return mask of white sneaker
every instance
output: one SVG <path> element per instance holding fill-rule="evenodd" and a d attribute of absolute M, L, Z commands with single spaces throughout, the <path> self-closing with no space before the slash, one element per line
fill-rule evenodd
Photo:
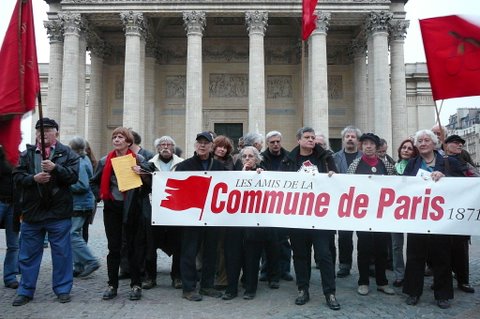
<path fill-rule="evenodd" d="M 369 291 L 369 286 L 367 285 L 359 285 L 359 286 L 357 290 L 358 294 L 363 295 L 368 295 Z"/>
<path fill-rule="evenodd" d="M 388 295 L 395 295 L 395 291 L 390 287 L 388 285 L 385 285 L 381 286 L 377 286 L 377 291 L 379 291 L 384 293 Z"/>

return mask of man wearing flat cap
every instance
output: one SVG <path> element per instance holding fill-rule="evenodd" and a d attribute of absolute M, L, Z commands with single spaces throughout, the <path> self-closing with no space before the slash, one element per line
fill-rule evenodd
<path fill-rule="evenodd" d="M 69 147 L 62 144 L 57 140 L 59 126 L 55 120 L 48 118 L 43 118 L 36 123 L 36 145 L 27 145 L 27 149 L 21 154 L 19 166 L 13 170 L 13 178 L 16 189 L 21 195 L 20 208 L 22 218 L 19 257 L 19 269 L 22 276 L 13 306 L 21 306 L 33 299 L 43 252 L 43 241 L 47 233 L 52 255 L 52 288 L 61 303 L 69 302 L 73 279 L 72 255 L 70 238 L 71 216 L 73 209 L 73 201 L 69 186 L 77 182 L 79 171 L 79 157 Z M 44 137 L 43 142 L 46 154 L 42 154 L 40 126 L 42 120 L 44 131 Z"/>
<path fill-rule="evenodd" d="M 192 301 L 201 301 L 203 295 L 219 298 L 223 294 L 214 289 L 214 282 L 215 272 L 218 228 L 213 227 L 183 227 L 182 236 L 180 265 L 183 293 L 183 298 Z M 225 170 L 224 165 L 219 161 L 213 158 L 212 152 L 213 140 L 211 133 L 206 131 L 197 134 L 194 147 L 195 151 L 193 156 L 178 164 L 176 171 L 218 171 Z M 200 245 L 203 243 L 202 268 L 199 293 L 196 292 L 197 273 L 196 266 L 196 258 Z"/>

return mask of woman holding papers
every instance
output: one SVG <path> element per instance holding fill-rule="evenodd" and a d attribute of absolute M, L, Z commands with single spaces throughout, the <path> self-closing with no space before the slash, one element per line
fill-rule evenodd
<path fill-rule="evenodd" d="M 439 307 L 445 309 L 450 307 L 449 299 L 453 299 L 453 290 L 451 256 L 451 235 L 427 234 L 407 234 L 407 259 L 403 292 L 409 295 L 405 302 L 409 305 L 416 305 L 423 291 L 424 279 L 424 272 L 427 253 L 431 259 L 433 268 L 434 282 L 434 296 Z M 443 157 L 435 148 L 439 138 L 430 130 L 421 130 L 415 133 L 414 142 L 415 146 L 418 148 L 419 156 L 411 159 L 405 168 L 404 175 L 416 176 L 419 172 L 426 171 L 430 173 L 430 178 L 436 182 L 445 176 L 464 176 L 462 164 L 457 159 L 450 157 Z"/>
<path fill-rule="evenodd" d="M 142 190 L 140 178 L 133 172 L 132 167 L 145 161 L 141 155 L 135 154 L 129 149 L 133 142 L 132 133 L 127 128 L 119 127 L 112 132 L 112 140 L 113 150 L 99 161 L 96 171 L 91 182 L 97 201 L 103 200 L 104 204 L 103 216 L 109 251 L 107 256 L 108 286 L 103 295 L 104 301 L 116 297 L 119 280 L 118 276 L 121 257 L 122 233 L 122 224 L 126 224 L 125 230 L 129 255 L 128 256 L 131 279 L 129 300 L 139 300 L 141 296 L 141 286 L 140 269 L 144 254 L 144 238 L 145 220 L 142 207 L 148 199 L 147 193 Z"/>

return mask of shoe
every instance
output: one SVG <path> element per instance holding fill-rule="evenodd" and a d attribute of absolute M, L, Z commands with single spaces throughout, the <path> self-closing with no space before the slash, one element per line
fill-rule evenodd
<path fill-rule="evenodd" d="M 26 304 L 32 300 L 32 297 L 27 296 L 23 295 L 17 295 L 12 304 L 12 306 L 22 306 Z"/>
<path fill-rule="evenodd" d="M 118 278 L 120 280 L 129 279 L 131 278 L 130 273 L 122 272 L 120 272 Z"/>
<path fill-rule="evenodd" d="M 402 287 L 403 285 L 403 281 L 405 280 L 398 280 L 398 279 L 394 281 L 393 284 L 394 287 Z"/>
<path fill-rule="evenodd" d="M 117 295 L 117 288 L 116 288 L 112 286 L 108 286 L 103 295 L 102 299 L 105 300 L 109 300 L 115 298 Z"/>
<path fill-rule="evenodd" d="M 201 288 L 199 291 L 200 295 L 203 295 L 211 297 L 218 298 L 222 297 L 222 293 L 221 292 L 216 290 L 213 288 Z"/>
<path fill-rule="evenodd" d="M 70 294 L 66 293 L 68 294 L 60 294 L 58 295 L 58 299 L 60 303 L 67 303 L 71 301 L 71 297 Z"/>
<path fill-rule="evenodd" d="M 431 268 L 427 266 L 425 269 L 424 274 L 425 277 L 428 277 L 433 276 L 433 272 Z"/>
<path fill-rule="evenodd" d="M 417 304 L 419 300 L 419 298 L 420 297 L 411 295 L 409 296 L 408 296 L 406 300 L 406 304 L 409 305 L 413 306 Z"/>
<path fill-rule="evenodd" d="M 295 300 L 295 304 L 298 305 L 303 305 L 308 302 L 310 298 L 309 299 L 309 294 L 308 290 L 300 290 L 299 289 L 297 298 Z"/>
<path fill-rule="evenodd" d="M 363 296 L 368 295 L 369 291 L 369 286 L 367 285 L 359 285 L 358 290 L 357 288 L 357 293 Z"/>
<path fill-rule="evenodd" d="M 340 309 L 340 305 L 337 300 L 334 294 L 329 294 L 325 296 L 326 300 L 326 302 L 329 308 L 333 310 L 338 310 Z"/>
<path fill-rule="evenodd" d="M 271 283 L 270 281 L 268 285 L 270 289 L 279 289 L 280 287 L 279 282 L 272 281 Z"/>
<path fill-rule="evenodd" d="M 87 265 L 84 270 L 83 272 L 78 275 L 78 278 L 84 278 L 88 276 L 100 268 L 100 264 L 97 262 L 96 262 L 92 265 Z"/>
<path fill-rule="evenodd" d="M 261 273 L 259 277 L 259 281 L 264 282 L 268 280 L 267 278 L 267 274 L 265 273 Z"/>
<path fill-rule="evenodd" d="M 73 277 L 76 278 L 80 275 L 83 271 L 74 270 L 73 273 Z"/>
<path fill-rule="evenodd" d="M 291 272 L 286 272 L 281 275 L 281 279 L 285 280 L 286 281 L 293 281 L 293 276 L 289 273 Z"/>
<path fill-rule="evenodd" d="M 218 284 L 214 286 L 215 289 L 221 291 L 222 291 L 226 290 L 227 286 L 228 285 L 224 285 Z"/>
<path fill-rule="evenodd" d="M 190 301 L 200 301 L 202 300 L 202 296 L 194 291 L 191 291 L 187 292 L 183 292 L 182 297 Z"/>
<path fill-rule="evenodd" d="M 182 287 L 182 283 L 181 279 L 177 278 L 176 278 L 172 280 L 172 287 L 174 287 L 176 289 L 181 289 Z"/>
<path fill-rule="evenodd" d="M 222 297 L 223 300 L 231 300 L 237 297 L 238 294 L 236 293 L 228 293 L 226 292 Z"/>
<path fill-rule="evenodd" d="M 385 285 L 381 286 L 377 286 L 377 291 L 379 291 L 384 293 L 388 295 L 395 295 L 395 291 L 390 287 L 388 285 Z"/>
<path fill-rule="evenodd" d="M 134 285 L 131 289 L 129 296 L 129 300 L 140 300 L 142 295 L 142 288 L 139 286 L 138 285 Z"/>
<path fill-rule="evenodd" d="M 142 282 L 142 288 L 148 290 L 153 288 L 158 285 L 157 284 L 156 281 L 150 279 L 146 280 L 143 284 Z"/>
<path fill-rule="evenodd" d="M 244 300 L 253 300 L 255 297 L 255 293 L 245 293 L 243 297 Z"/>
<path fill-rule="evenodd" d="M 14 282 L 11 282 L 5 285 L 6 288 L 17 289 L 19 287 L 19 283 L 16 281 L 12 281 Z"/>
<path fill-rule="evenodd" d="M 345 268 L 341 268 L 337 273 L 337 277 L 340 278 L 342 278 L 346 277 L 350 275 L 350 270 Z"/>
<path fill-rule="evenodd" d="M 439 299 L 441 300 L 437 300 L 437 304 L 439 308 L 443 309 L 447 309 L 450 308 L 450 303 L 449 301 L 444 299 Z"/>
<path fill-rule="evenodd" d="M 471 285 L 467 284 L 458 284 L 458 288 L 463 291 L 467 293 L 474 293 L 475 291 L 475 290 Z M 18 287 L 18 284 L 17 285 Z"/>

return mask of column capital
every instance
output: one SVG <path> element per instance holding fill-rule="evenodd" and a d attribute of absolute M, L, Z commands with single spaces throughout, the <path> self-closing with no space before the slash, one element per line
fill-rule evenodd
<path fill-rule="evenodd" d="M 251 35 L 255 33 L 261 34 L 263 37 L 265 34 L 266 28 L 268 24 L 268 12 L 264 11 L 265 12 L 253 11 L 246 11 L 245 13 L 245 17 L 247 28 L 248 33 L 249 31 L 249 35 Z"/>
<path fill-rule="evenodd" d="M 388 32 L 389 24 L 393 17 L 393 13 L 384 11 L 379 11 L 381 12 L 370 12 L 367 18 L 366 19 L 366 29 L 369 34 L 370 35 L 377 32 Z"/>
<path fill-rule="evenodd" d="M 44 21 L 44 27 L 46 28 L 48 37 L 49 37 L 50 43 L 54 43 L 63 42 L 64 38 L 63 37 L 63 23 L 64 22 L 59 19 L 55 19 L 57 20 L 52 20 Z"/>
<path fill-rule="evenodd" d="M 144 17 L 143 13 L 129 11 L 127 12 L 121 12 L 120 14 L 120 18 L 122 21 L 124 27 L 125 35 L 133 35 L 144 36 L 145 30 L 145 26 Z"/>
<path fill-rule="evenodd" d="M 361 38 L 363 39 L 355 39 L 351 41 L 349 48 L 349 55 L 356 56 L 358 56 L 365 55 L 367 47 L 367 43 L 365 39 Z"/>
<path fill-rule="evenodd" d="M 206 25 L 206 13 L 203 11 L 184 11 L 183 14 L 183 19 L 185 28 L 187 35 L 187 36 L 195 34 L 202 36 L 203 34 L 204 29 Z"/>
<path fill-rule="evenodd" d="M 82 14 L 67 12 L 63 13 L 59 13 L 58 15 L 60 20 L 62 21 L 63 27 L 64 36 L 67 34 L 73 34 L 80 35 L 80 33 L 85 31 L 87 23 L 85 19 L 80 15 Z"/>
<path fill-rule="evenodd" d="M 317 17 L 316 22 L 316 27 L 313 33 L 327 33 L 329 27 L 329 23 L 331 16 L 332 15 L 328 12 L 318 11 L 316 13 Z"/>
<path fill-rule="evenodd" d="M 410 22 L 409 20 L 404 20 L 394 19 L 390 21 L 390 26 L 389 30 L 391 35 L 392 40 L 404 40 L 406 36 L 407 30 L 409 26 Z"/>

